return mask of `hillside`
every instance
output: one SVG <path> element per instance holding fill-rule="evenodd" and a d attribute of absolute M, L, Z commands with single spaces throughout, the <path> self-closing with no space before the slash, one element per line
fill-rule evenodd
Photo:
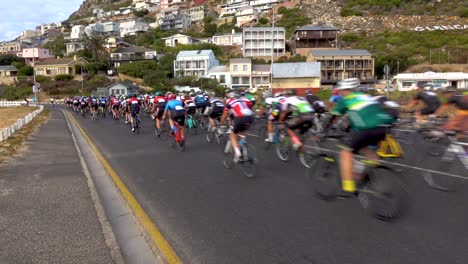
<path fill-rule="evenodd" d="M 119 7 L 123 7 L 128 6 L 132 4 L 132 0 L 85 0 L 77 11 L 72 14 L 71 14 L 69 19 L 74 19 L 80 17 L 93 15 L 92 14 L 93 9 L 98 7 L 102 8 L 106 10 L 115 10 L 119 8 Z"/>

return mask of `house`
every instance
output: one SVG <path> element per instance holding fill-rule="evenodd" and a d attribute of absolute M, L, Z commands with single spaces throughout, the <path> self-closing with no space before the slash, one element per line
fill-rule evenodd
<path fill-rule="evenodd" d="M 40 48 L 24 48 L 22 51 L 22 58 L 24 58 L 27 65 L 31 65 L 33 61 L 38 62 L 42 61 L 49 58 L 54 58 L 54 57 L 50 52 L 48 49 Z"/>
<path fill-rule="evenodd" d="M 155 3 L 147 2 L 143 2 L 145 1 L 141 2 L 135 3 L 135 9 L 138 10 L 145 10 L 145 9 L 149 11 L 150 12 L 155 12 L 159 10 L 159 5 Z"/>
<path fill-rule="evenodd" d="M 137 94 L 139 91 L 139 87 L 130 83 L 119 82 L 106 87 L 108 91 L 108 96 L 113 95 L 118 95 L 116 96 L 122 95 L 129 96 L 135 94 Z"/>
<path fill-rule="evenodd" d="M 18 70 L 15 66 L 11 65 L 0 65 L 0 77 L 13 77 L 17 76 Z"/>
<path fill-rule="evenodd" d="M 251 83 L 251 91 L 255 92 L 257 89 L 261 89 L 270 88 L 271 82 L 271 64 L 253 64 L 252 66 Z"/>
<path fill-rule="evenodd" d="M 282 27 L 251 27 L 243 29 L 243 53 L 244 57 L 269 57 L 273 56 L 277 57 L 281 56 L 285 54 L 285 29 Z"/>
<path fill-rule="evenodd" d="M 188 29 L 191 27 L 191 23 L 190 19 L 187 15 L 181 14 L 173 15 L 175 14 L 170 14 L 170 15 L 163 17 L 160 22 L 160 29 L 164 31 L 173 30 L 183 31 Z"/>
<path fill-rule="evenodd" d="M 83 41 L 78 40 L 74 40 L 74 41 L 67 43 L 66 44 L 66 54 L 67 56 L 71 54 L 85 49 L 85 45 Z"/>
<path fill-rule="evenodd" d="M 317 62 L 299 62 L 297 63 L 274 63 L 272 67 L 272 87 L 273 93 L 278 92 L 282 92 L 288 89 L 296 89 L 297 95 L 305 95 L 305 90 L 318 90 L 321 84 L 320 79 L 321 75 L 320 68 L 321 63 Z"/>
<path fill-rule="evenodd" d="M 12 41 L 10 42 L 1 42 L 0 45 L 0 54 L 15 53 L 20 53 L 24 45 L 23 42 L 17 41 Z"/>
<path fill-rule="evenodd" d="M 252 81 L 251 79 L 252 73 L 252 62 L 250 58 L 234 58 L 230 60 L 229 65 L 230 73 L 232 81 L 232 89 L 243 89 L 250 90 Z"/>
<path fill-rule="evenodd" d="M 54 23 L 50 23 L 48 24 L 44 24 L 40 25 L 40 30 L 42 35 L 46 34 L 47 31 L 52 29 L 56 29 L 57 27 L 58 26 Z"/>
<path fill-rule="evenodd" d="M 181 10 L 181 14 L 186 15 L 188 16 L 191 22 L 191 23 L 201 21 L 204 19 L 205 15 L 205 9 L 203 5 L 199 5 L 201 6 L 196 6 L 186 9 Z"/>
<path fill-rule="evenodd" d="M 335 84 L 340 80 L 348 78 L 360 78 L 362 83 L 375 83 L 374 74 L 374 59 L 368 50 L 311 50 L 307 59 L 308 62 L 321 62 L 321 76 L 322 84 L 326 85 Z"/>
<path fill-rule="evenodd" d="M 458 72 L 433 72 L 429 71 L 422 73 L 400 73 L 396 75 L 393 79 L 393 83 L 396 85 L 396 89 L 402 91 L 406 91 L 415 89 L 419 86 L 434 84 L 439 85 L 445 88 L 448 87 L 452 87 L 458 89 L 468 89 L 468 73 Z"/>
<path fill-rule="evenodd" d="M 112 36 L 119 35 L 120 33 L 120 29 L 119 25 L 121 25 L 117 22 L 111 21 L 107 22 L 98 22 L 93 24 L 89 24 L 85 29 L 85 32 L 87 36 L 91 36 L 94 34 L 101 36 Z"/>
<path fill-rule="evenodd" d="M 37 30 L 24 30 L 26 31 L 22 31 L 20 36 L 20 40 L 25 40 L 30 39 L 32 38 L 41 36 L 41 32 Z"/>
<path fill-rule="evenodd" d="M 127 63 L 131 63 L 135 61 L 148 60 L 157 60 L 157 52 L 153 50 L 133 45 L 128 45 L 124 47 L 118 48 L 110 54 L 110 62 L 114 68 L 118 68 L 122 64 Z"/>
<path fill-rule="evenodd" d="M 160 3 L 160 8 L 163 10 L 169 8 L 174 8 L 174 7 L 183 9 L 187 8 L 187 6 L 188 2 L 184 0 L 161 0 Z"/>
<path fill-rule="evenodd" d="M 185 45 L 199 43 L 197 40 L 189 36 L 181 34 L 176 34 L 170 37 L 162 38 L 165 42 L 165 45 L 167 46 L 174 47 L 178 45 L 176 44 L 183 44 Z"/>
<path fill-rule="evenodd" d="M 78 65 L 83 65 L 86 61 L 76 56 L 73 58 L 60 58 L 54 59 L 56 58 L 47 59 L 38 63 L 36 63 L 35 68 L 35 74 L 38 76 L 53 76 L 61 74 L 68 74 L 75 75 L 76 71 L 75 66 Z"/>
<path fill-rule="evenodd" d="M 277 4 L 283 2 L 283 0 L 229 0 L 225 3 L 220 5 L 221 13 L 220 11 L 220 16 L 226 16 L 235 14 L 236 12 L 245 7 L 251 7 L 258 12 L 268 13 L 270 9 L 271 9 Z"/>
<path fill-rule="evenodd" d="M 212 36 L 212 43 L 219 46 L 241 46 L 242 44 L 243 35 L 242 32 L 238 32 L 237 34 L 233 28 L 232 33 L 228 34 L 224 34 L 216 35 Z"/>
<path fill-rule="evenodd" d="M 216 79 L 219 83 L 221 85 L 225 87 L 226 88 L 232 88 L 231 77 L 229 69 L 229 66 L 223 65 L 218 65 L 220 66 L 215 66 L 208 70 L 208 77 L 212 79 Z"/>
<path fill-rule="evenodd" d="M 311 25 L 307 25 L 299 28 L 294 31 L 293 36 L 289 44 L 290 47 L 294 54 L 299 54 L 305 56 L 313 49 L 337 49 L 338 33 L 339 29 L 335 27 L 329 26 Z"/>
<path fill-rule="evenodd" d="M 86 26 L 82 25 L 76 25 L 71 28 L 70 38 L 73 39 L 80 39 L 84 36 L 85 32 Z"/>
<path fill-rule="evenodd" d="M 129 21 L 121 22 L 119 26 L 120 34 L 121 38 L 129 35 L 136 35 L 137 33 L 141 33 L 145 32 L 149 30 L 149 26 L 148 23 L 134 20 Z"/>
<path fill-rule="evenodd" d="M 237 21 L 236 25 L 237 27 L 241 27 L 245 24 L 253 22 L 253 21 L 257 21 L 259 16 L 258 15 L 259 13 L 257 9 L 252 6 L 246 6 L 239 9 L 235 12 L 235 14 Z"/>
<path fill-rule="evenodd" d="M 206 76 L 211 68 L 219 65 L 219 61 L 216 58 L 212 50 L 192 50 L 188 51 L 180 51 L 177 56 L 174 62 L 174 77 L 191 76 Z"/>

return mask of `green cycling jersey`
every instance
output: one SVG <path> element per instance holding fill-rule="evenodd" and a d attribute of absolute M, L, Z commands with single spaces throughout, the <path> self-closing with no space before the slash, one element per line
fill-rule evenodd
<path fill-rule="evenodd" d="M 394 122 L 394 118 L 387 113 L 382 107 L 379 103 L 370 96 L 359 92 L 354 92 L 344 97 L 340 100 L 336 106 L 331 112 L 333 114 L 337 114 L 342 115 L 348 113 L 348 114 L 352 128 L 356 130 L 362 130 L 374 128 L 384 124 L 390 124 Z"/>

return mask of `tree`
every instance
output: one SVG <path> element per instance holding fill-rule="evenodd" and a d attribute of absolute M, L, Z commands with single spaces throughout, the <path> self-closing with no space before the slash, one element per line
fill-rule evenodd
<path fill-rule="evenodd" d="M 0 65 L 12 65 L 14 61 L 15 62 L 23 62 L 23 59 L 13 54 L 1 54 L 0 57 Z"/>
<path fill-rule="evenodd" d="M 44 48 L 48 49 L 55 55 L 60 56 L 64 56 L 64 55 L 66 52 L 66 42 L 64 38 L 64 36 L 59 36 L 52 40 L 47 42 L 44 46 Z"/>
<path fill-rule="evenodd" d="M 143 10 L 137 10 L 132 13 L 137 17 L 141 17 L 139 18 L 143 17 L 149 13 L 150 12 L 146 9 L 141 9 Z"/>
<path fill-rule="evenodd" d="M 267 18 L 263 17 L 261 17 L 258 22 L 260 23 L 258 24 L 264 25 L 268 24 L 269 20 Z"/>
<path fill-rule="evenodd" d="M 83 38 L 84 44 L 85 42 L 85 47 L 89 49 L 91 52 L 92 56 L 92 60 L 95 62 L 99 62 L 107 58 L 107 51 L 104 46 L 104 39 L 101 37 L 93 34 L 93 35 L 89 37 L 85 34 Z"/>
<path fill-rule="evenodd" d="M 29 66 L 24 66 L 18 69 L 18 75 L 21 76 L 33 76 L 34 72 L 34 71 L 33 67 Z"/>
<path fill-rule="evenodd" d="M 212 36 L 216 34 L 218 29 L 218 28 L 217 24 L 213 23 L 205 23 L 204 26 L 204 32 L 210 36 Z"/>

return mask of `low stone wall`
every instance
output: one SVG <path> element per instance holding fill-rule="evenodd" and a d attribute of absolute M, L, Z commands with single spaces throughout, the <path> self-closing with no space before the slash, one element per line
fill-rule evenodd
<path fill-rule="evenodd" d="M 41 105 L 39 105 L 39 109 L 32 112 L 28 114 L 23 118 L 18 119 L 14 124 L 9 127 L 0 130 L 0 142 L 4 141 L 7 139 L 17 131 L 19 130 L 25 125 L 29 123 L 38 115 L 43 111 L 44 107 Z M 23 104 L 23 102 L 18 102 L 0 101 L 0 107 L 4 107 L 19 106 Z"/>
<path fill-rule="evenodd" d="M 12 85 L 16 83 L 17 83 L 17 77 L 9 77 L 3 76 L 1 77 L 0 78 L 0 84 L 8 85 Z"/>

